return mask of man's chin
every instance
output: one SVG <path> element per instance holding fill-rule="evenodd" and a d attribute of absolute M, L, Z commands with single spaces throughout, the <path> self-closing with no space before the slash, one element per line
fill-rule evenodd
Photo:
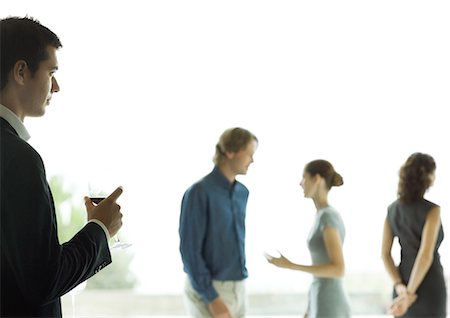
<path fill-rule="evenodd" d="M 28 117 L 40 117 L 44 116 L 46 112 L 45 108 L 43 108 L 39 111 L 41 112 L 36 112 L 32 114 L 29 114 Z"/>

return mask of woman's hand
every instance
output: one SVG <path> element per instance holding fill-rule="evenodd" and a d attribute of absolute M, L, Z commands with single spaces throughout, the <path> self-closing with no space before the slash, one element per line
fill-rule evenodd
<path fill-rule="evenodd" d="M 394 286 L 395 291 L 398 296 L 402 295 L 407 294 L 407 288 L 405 284 L 401 283 L 396 283 Z"/>
<path fill-rule="evenodd" d="M 275 257 L 265 253 L 264 255 L 268 262 L 278 267 L 285 268 L 291 268 L 293 263 L 285 257 L 280 253 L 280 257 Z"/>
<path fill-rule="evenodd" d="M 416 300 L 417 296 L 418 295 L 413 295 L 409 294 L 405 291 L 404 293 L 395 298 L 390 306 L 388 313 L 393 315 L 396 316 L 400 316 L 404 315 L 412 304 Z"/>

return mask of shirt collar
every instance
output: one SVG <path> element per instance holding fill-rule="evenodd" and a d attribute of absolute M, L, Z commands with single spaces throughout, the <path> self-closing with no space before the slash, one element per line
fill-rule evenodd
<path fill-rule="evenodd" d="M 22 140 L 28 141 L 30 139 L 30 135 L 26 128 L 20 119 L 8 108 L 1 104 L 0 105 L 0 117 L 4 119 L 12 126 Z"/>
<path fill-rule="evenodd" d="M 212 172 L 214 179 L 220 186 L 229 190 L 233 189 L 236 182 L 230 183 L 229 181 L 224 175 L 218 166 L 215 166 Z"/>

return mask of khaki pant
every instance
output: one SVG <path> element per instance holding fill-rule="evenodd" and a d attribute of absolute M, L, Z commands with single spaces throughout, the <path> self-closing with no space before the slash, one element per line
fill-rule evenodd
<path fill-rule="evenodd" d="M 213 280 L 213 286 L 221 298 L 227 306 L 233 318 L 240 318 L 245 317 L 247 304 L 247 298 L 245 288 L 245 281 L 221 281 Z M 185 305 L 190 316 L 197 318 L 212 317 L 206 305 L 198 293 L 193 289 L 188 276 L 185 283 L 185 291 L 184 295 Z"/>

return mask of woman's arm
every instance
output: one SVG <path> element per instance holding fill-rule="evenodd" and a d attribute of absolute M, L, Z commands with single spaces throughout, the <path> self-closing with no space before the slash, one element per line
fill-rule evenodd
<path fill-rule="evenodd" d="M 325 226 L 323 232 L 324 242 L 330 261 L 329 263 L 317 265 L 302 265 L 293 263 L 281 254 L 279 258 L 268 255 L 266 255 L 268 262 L 276 266 L 305 272 L 313 274 L 314 276 L 331 278 L 343 276 L 345 271 L 345 264 L 343 255 L 341 239 L 336 228 Z"/>
<path fill-rule="evenodd" d="M 395 290 L 398 296 L 394 300 L 390 305 L 388 313 L 396 316 L 400 316 L 404 314 L 408 309 L 410 305 L 414 302 L 416 298 L 414 294 L 409 295 L 399 272 L 398 268 L 395 264 L 391 254 L 394 237 L 392 230 L 387 218 L 386 218 L 384 223 L 381 253 L 382 254 L 382 258 L 385 268 L 393 282 Z"/>
<path fill-rule="evenodd" d="M 433 261 L 436 242 L 441 222 L 440 221 L 440 208 L 436 207 L 428 212 L 422 234 L 421 244 L 413 267 L 408 285 L 403 293 L 399 293 L 399 296 L 395 299 L 391 305 L 389 312 L 397 316 L 403 315 L 408 309 L 411 304 L 415 301 L 417 297 L 415 293 L 429 269 Z"/>
<path fill-rule="evenodd" d="M 403 284 L 403 281 L 397 267 L 394 263 L 391 253 L 394 237 L 389 223 L 386 217 L 384 224 L 382 243 L 382 258 L 385 268 L 393 282 L 394 286 L 398 284 Z"/>
<path fill-rule="evenodd" d="M 435 248 L 438 235 L 441 223 L 440 216 L 440 207 L 435 207 L 428 212 L 422 233 L 421 244 L 417 255 L 415 261 L 407 287 L 408 294 L 414 294 L 422 282 L 433 261 Z"/>

